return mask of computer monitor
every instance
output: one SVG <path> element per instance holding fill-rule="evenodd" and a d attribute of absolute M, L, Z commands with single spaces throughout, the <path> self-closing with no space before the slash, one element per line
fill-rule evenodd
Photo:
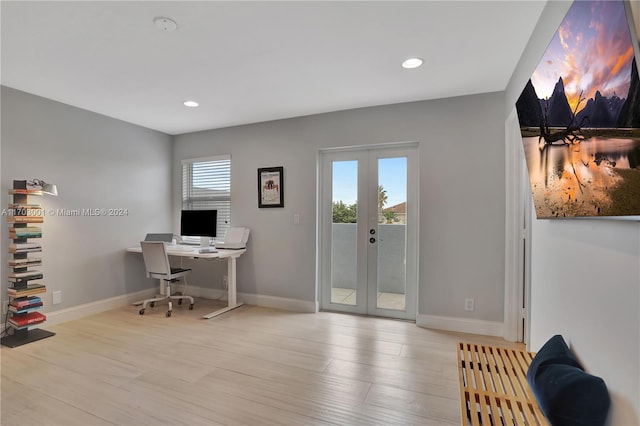
<path fill-rule="evenodd" d="M 181 210 L 180 232 L 181 236 L 188 236 L 201 237 L 201 246 L 210 246 L 210 238 L 213 238 L 217 236 L 217 210 Z"/>

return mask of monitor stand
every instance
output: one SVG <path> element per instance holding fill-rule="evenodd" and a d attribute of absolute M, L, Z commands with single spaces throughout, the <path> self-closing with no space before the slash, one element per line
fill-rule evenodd
<path fill-rule="evenodd" d="M 211 241 L 210 237 L 199 237 L 201 238 L 200 242 L 200 246 L 203 247 L 210 247 L 211 243 Z"/>

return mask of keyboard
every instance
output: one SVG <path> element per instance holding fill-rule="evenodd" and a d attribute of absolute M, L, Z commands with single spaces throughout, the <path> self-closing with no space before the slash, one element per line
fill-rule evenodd
<path fill-rule="evenodd" d="M 198 249 L 199 254 L 200 253 L 217 253 L 217 250 L 213 247 L 202 247 Z"/>
<path fill-rule="evenodd" d="M 168 251 L 183 251 L 187 252 L 190 251 L 194 251 L 195 247 L 188 246 L 184 245 L 170 245 L 172 246 L 168 246 Z"/>

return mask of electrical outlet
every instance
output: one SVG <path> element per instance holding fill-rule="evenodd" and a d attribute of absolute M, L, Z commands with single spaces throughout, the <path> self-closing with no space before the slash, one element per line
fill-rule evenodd
<path fill-rule="evenodd" d="M 466 298 L 464 307 L 465 311 L 474 311 L 474 299 L 472 298 Z"/>
<path fill-rule="evenodd" d="M 52 304 L 54 305 L 61 304 L 62 302 L 62 292 L 60 291 L 53 291 L 52 294 Z"/>
<path fill-rule="evenodd" d="M 223 275 L 222 280 L 222 284 L 224 289 L 227 289 L 228 287 L 228 277 L 227 275 Z"/>

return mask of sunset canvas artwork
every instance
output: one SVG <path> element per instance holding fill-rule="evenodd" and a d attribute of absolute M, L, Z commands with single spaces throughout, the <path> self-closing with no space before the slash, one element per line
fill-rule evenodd
<path fill-rule="evenodd" d="M 537 218 L 608 216 L 615 217 L 640 215 L 640 84 L 629 22 L 622 1 L 576 1 L 570 8 L 517 102 L 516 106 Z"/>

